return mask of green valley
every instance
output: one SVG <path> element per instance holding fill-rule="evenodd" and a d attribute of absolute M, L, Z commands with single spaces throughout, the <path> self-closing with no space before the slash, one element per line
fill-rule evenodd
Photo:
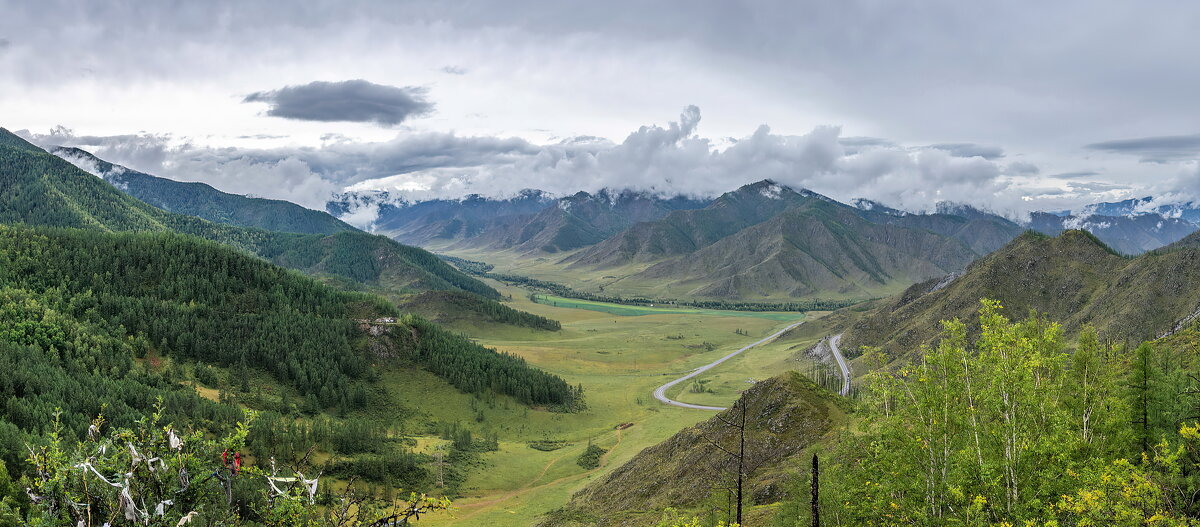
<path fill-rule="evenodd" d="M 0 527 L 1200 527 L 1200 165 L 1199 92 L 1200 3 L 1192 2 L 629 2 L 272 1 L 118 2 L 0 0 L 0 229 Z"/>

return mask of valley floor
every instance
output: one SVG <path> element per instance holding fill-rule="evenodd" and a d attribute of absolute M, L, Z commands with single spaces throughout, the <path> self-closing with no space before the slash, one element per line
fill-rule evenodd
<path fill-rule="evenodd" d="M 517 354 L 536 366 L 583 386 L 588 409 L 572 414 L 527 410 L 519 405 L 501 402 L 483 403 L 463 394 L 438 388 L 435 382 L 423 383 L 407 378 L 387 383 L 398 401 L 444 421 L 459 420 L 478 430 L 499 435 L 501 450 L 483 455 L 485 466 L 474 468 L 452 513 L 423 517 L 422 525 L 532 525 L 541 515 L 563 505 L 574 492 L 625 462 L 643 449 L 666 439 L 678 431 L 712 416 L 711 411 L 671 407 L 652 398 L 655 387 L 806 318 L 798 313 L 787 320 L 713 312 L 679 313 L 630 316 L 530 302 L 527 291 L 491 281 L 491 285 L 512 298 L 510 306 L 561 321 L 563 330 L 550 332 L 510 328 L 459 328 L 487 346 Z M 811 342 L 770 342 L 753 348 L 667 393 L 673 399 L 701 405 L 727 406 L 755 382 L 789 369 L 807 369 L 810 361 L 802 355 Z M 590 441 L 608 450 L 597 469 L 586 471 L 575 462 Z M 566 447 L 546 452 L 529 447 L 529 441 L 560 440 L 570 443 Z"/>
<path fill-rule="evenodd" d="M 610 268 L 571 267 L 562 262 L 581 250 L 567 251 L 535 257 L 508 250 L 461 249 L 451 245 L 431 243 L 421 246 L 433 252 L 474 261 L 486 262 L 495 266 L 495 272 L 520 276 L 561 284 L 581 292 L 613 296 L 692 300 L 714 300 L 715 298 L 696 297 L 693 290 L 704 285 L 704 282 L 684 283 L 664 278 L 647 278 L 638 274 L 657 263 L 632 263 Z M 738 299 L 749 302 L 774 303 L 802 300 L 861 301 L 868 298 L 883 297 L 902 292 L 910 283 L 924 281 L 919 277 L 898 277 L 887 285 L 871 285 L 869 294 L 858 291 L 824 291 L 811 297 L 798 297 L 777 287 L 771 294 L 750 296 Z M 732 298 L 722 297 L 726 301 Z"/>

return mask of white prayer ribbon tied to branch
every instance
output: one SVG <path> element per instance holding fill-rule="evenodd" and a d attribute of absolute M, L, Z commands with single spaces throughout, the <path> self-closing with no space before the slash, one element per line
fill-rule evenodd
<path fill-rule="evenodd" d="M 317 491 L 319 478 L 309 479 L 305 479 L 302 474 L 298 473 L 298 477 L 285 477 L 267 476 L 266 478 L 268 483 L 275 495 L 286 495 L 287 493 L 279 489 L 274 482 L 287 483 L 301 482 L 305 486 L 308 496 L 310 502 L 314 500 Z"/>
<path fill-rule="evenodd" d="M 97 470 L 90 460 L 73 466 L 88 472 L 90 472 L 103 482 L 111 487 L 121 489 L 118 497 L 120 509 L 124 511 L 124 516 L 126 520 L 135 522 L 140 521 L 148 521 L 151 516 L 149 511 L 138 507 L 132 495 L 129 483 L 138 464 L 145 463 L 149 471 L 164 470 L 168 469 L 166 461 L 158 457 L 152 457 L 148 458 L 139 453 L 131 442 L 128 446 L 131 457 L 131 465 L 130 472 L 125 474 L 122 482 L 118 483 L 107 478 Z M 167 508 L 175 504 L 173 500 L 165 500 L 158 503 L 154 509 L 154 514 L 158 516 L 165 516 Z M 186 517 L 189 523 L 194 515 Z"/>

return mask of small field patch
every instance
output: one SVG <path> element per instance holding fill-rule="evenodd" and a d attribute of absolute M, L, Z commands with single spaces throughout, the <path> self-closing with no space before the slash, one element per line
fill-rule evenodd
<path fill-rule="evenodd" d="M 791 312 L 715 310 L 685 307 L 672 307 L 628 305 L 569 298 L 543 294 L 535 294 L 532 299 L 537 303 L 559 307 L 590 310 L 621 316 L 636 316 L 670 314 L 703 315 L 726 317 L 742 317 L 759 318 L 780 321 L 791 321 L 802 317 L 803 313 Z"/>

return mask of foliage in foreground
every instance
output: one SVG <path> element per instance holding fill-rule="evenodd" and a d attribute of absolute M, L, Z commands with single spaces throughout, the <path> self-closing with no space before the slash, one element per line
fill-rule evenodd
<path fill-rule="evenodd" d="M 1066 352 L 1059 325 L 1034 316 L 1015 324 L 1002 315 L 999 302 L 984 300 L 980 316 L 981 333 L 972 342 L 962 321 L 945 321 L 942 339 L 936 347 L 925 349 L 921 361 L 896 371 L 878 371 L 868 376 L 863 411 L 864 430 L 844 433 L 823 473 L 822 522 L 826 525 L 1130 525 L 1196 525 L 1200 484 L 1200 427 L 1175 422 L 1192 418 L 1187 412 L 1164 420 L 1172 406 L 1158 403 L 1180 392 L 1178 369 L 1151 368 L 1152 346 L 1141 346 L 1130 361 L 1119 346 L 1101 344 L 1093 331 L 1083 332 L 1073 353 Z M 787 504 L 776 518 L 782 525 L 809 525 L 807 498 Z"/>
<path fill-rule="evenodd" d="M 655 527 L 739 527 L 739 523 L 727 523 L 722 520 L 716 523 L 706 522 L 695 516 L 688 516 L 679 512 L 674 509 L 666 509 Z"/>
<path fill-rule="evenodd" d="M 29 461 L 35 470 L 28 480 L 28 499 L 25 525 L 40 527 L 115 525 L 177 526 L 182 525 L 242 526 L 402 525 L 426 513 L 449 508 L 449 501 L 413 494 L 402 500 L 381 500 L 357 494 L 352 484 L 339 496 L 318 494 L 319 474 L 304 475 L 299 464 L 287 468 L 277 467 L 274 459 L 236 466 L 231 453 L 243 452 L 254 415 L 227 435 L 211 439 L 201 432 L 185 433 L 165 424 L 160 410 L 130 429 L 113 429 L 102 435 L 107 424 L 102 416 L 93 421 L 86 441 L 74 443 L 63 437 L 59 427 L 50 432 L 48 445 L 29 448 Z M 0 496 L 0 525 L 4 525 L 7 498 Z"/>

